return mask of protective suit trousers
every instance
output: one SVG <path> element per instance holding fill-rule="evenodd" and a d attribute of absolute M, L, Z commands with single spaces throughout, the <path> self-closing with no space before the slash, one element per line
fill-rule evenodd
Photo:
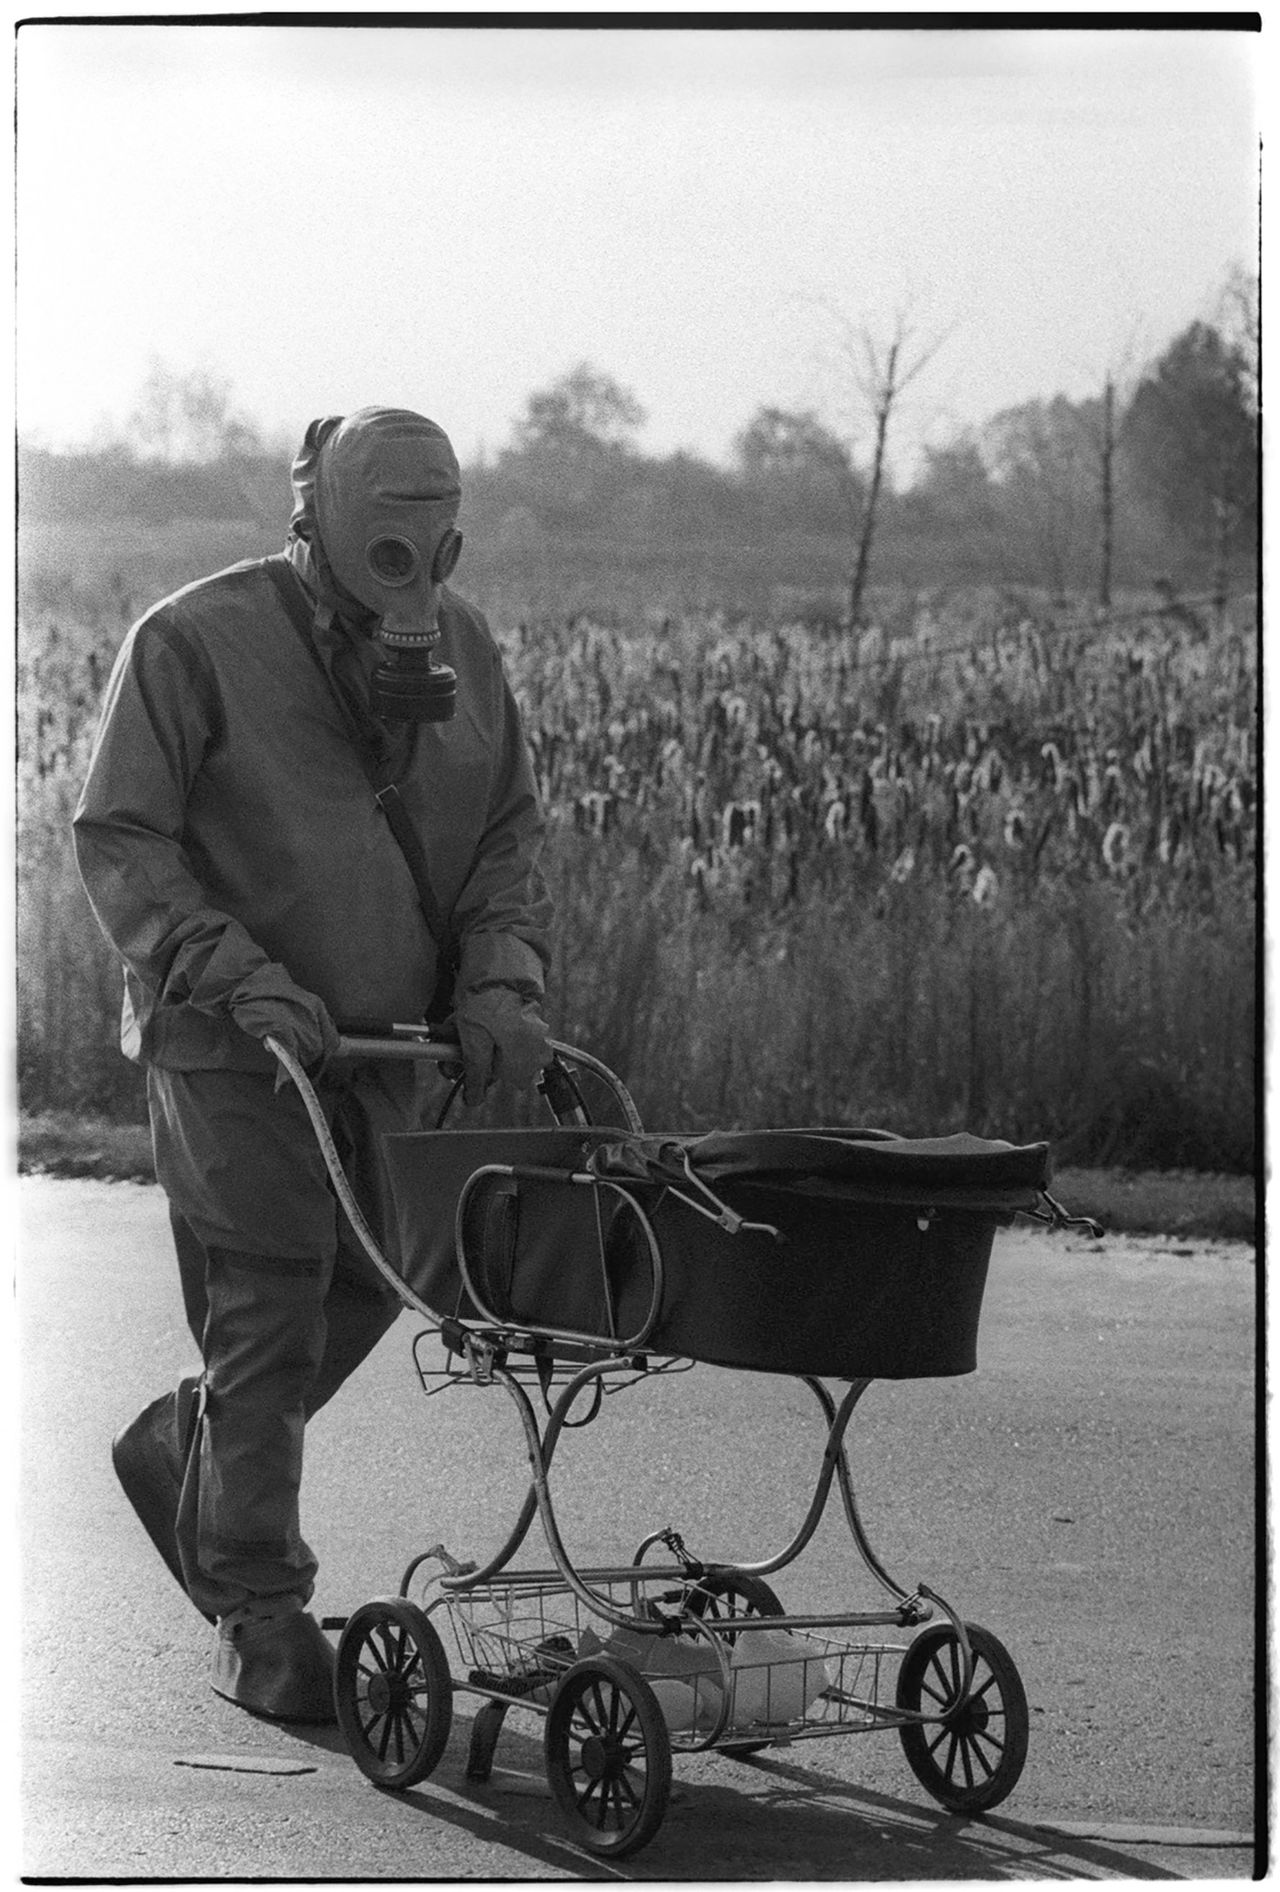
<path fill-rule="evenodd" d="M 402 1303 L 355 1239 L 333 1193 L 313 1130 L 293 1086 L 275 1092 L 272 1078 L 229 1071 L 152 1071 L 148 1078 L 157 1175 L 168 1195 L 186 1317 L 204 1362 L 198 1424 L 188 1444 L 178 1518 L 178 1543 L 187 1587 L 196 1606 L 214 1617 L 304 1606 L 313 1594 L 317 1563 L 300 1530 L 300 1500 L 305 1424 L 339 1388 L 394 1322 Z M 383 1130 L 413 1128 L 413 1073 L 402 1065 L 389 1073 L 361 1067 L 339 1086 L 321 1085 L 320 1100 L 361 1208 L 384 1252 L 394 1254 L 393 1222 L 378 1141 Z"/>

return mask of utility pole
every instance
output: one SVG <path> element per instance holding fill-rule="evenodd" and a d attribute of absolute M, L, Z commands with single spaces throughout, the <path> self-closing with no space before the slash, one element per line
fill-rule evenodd
<path fill-rule="evenodd" d="M 1114 544 L 1114 475 L 1115 435 L 1115 388 L 1113 376 L 1108 372 L 1104 388 L 1101 448 L 1101 565 L 1099 585 L 1099 605 L 1104 610 L 1110 610 L 1112 599 L 1112 575 Z"/>

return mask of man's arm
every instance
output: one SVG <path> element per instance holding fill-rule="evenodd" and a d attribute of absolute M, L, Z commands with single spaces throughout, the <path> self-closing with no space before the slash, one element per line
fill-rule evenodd
<path fill-rule="evenodd" d="M 453 909 L 453 924 L 460 948 L 459 987 L 506 984 L 530 999 L 542 997 L 551 956 L 552 905 L 539 862 L 545 824 L 518 708 L 504 674 L 499 669 L 498 760 L 492 781 L 485 828 L 477 847 L 474 864 Z"/>
<path fill-rule="evenodd" d="M 320 1001 L 296 987 L 284 968 L 272 962 L 236 919 L 210 904 L 182 849 L 186 802 L 203 756 L 219 730 L 221 710 L 215 678 L 199 645 L 159 613 L 136 625 L 116 658 L 85 782 L 73 820 L 78 865 L 93 912 L 116 953 L 158 1004 L 184 1006 L 233 1021 L 256 1037 L 275 1029 L 309 1063 L 329 1047 Z"/>
<path fill-rule="evenodd" d="M 472 870 L 453 909 L 453 925 L 460 945 L 455 994 L 455 1018 L 463 1050 L 467 1104 L 478 1103 L 496 1077 L 521 1086 L 533 1081 L 549 1057 L 548 1031 L 539 1011 L 551 955 L 552 904 L 538 860 L 545 826 L 518 708 L 504 674 L 498 669 L 498 756 L 484 828 Z"/>

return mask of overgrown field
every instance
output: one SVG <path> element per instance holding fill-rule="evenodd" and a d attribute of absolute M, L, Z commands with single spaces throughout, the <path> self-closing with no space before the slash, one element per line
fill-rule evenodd
<path fill-rule="evenodd" d="M 495 620 L 522 703 L 552 823 L 547 860 L 561 916 L 552 1015 L 556 1036 L 587 1046 L 624 1073 L 654 1127 L 872 1122 L 915 1133 L 956 1129 L 1054 1141 L 1061 1160 L 1246 1171 L 1254 1164 L 1256 680 L 1252 611 L 1217 629 L 1185 609 L 1101 620 L 977 593 L 931 601 L 914 597 L 857 639 L 825 628 L 699 613 Z M 119 979 L 77 887 L 68 827 L 110 661 L 126 627 L 121 594 L 46 584 L 26 600 L 20 647 L 19 1019 L 21 1098 L 31 1108 L 81 1107 L 129 1116 L 140 1110 L 140 1082 L 115 1051 Z"/>

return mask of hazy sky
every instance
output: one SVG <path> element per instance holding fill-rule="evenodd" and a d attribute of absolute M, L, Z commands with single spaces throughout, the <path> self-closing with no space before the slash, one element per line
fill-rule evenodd
<path fill-rule="evenodd" d="M 465 456 L 504 444 L 528 394 L 585 358 L 633 389 L 649 415 L 641 444 L 651 454 L 686 447 L 718 459 L 759 404 L 817 408 L 832 425 L 864 429 L 840 371 L 829 304 L 883 335 L 903 307 L 922 345 L 955 328 L 913 390 L 898 442 L 935 441 L 1032 396 L 1095 391 L 1108 364 L 1143 363 L 1196 315 L 1212 317 L 1225 271 L 1256 256 L 1258 35 L 1203 31 L 770 30 L 122 26 L 24 26 L 18 36 L 18 420 L 28 435 L 53 446 L 87 441 L 99 421 L 127 415 L 154 357 L 176 371 L 205 368 L 229 377 L 237 406 L 266 429 L 297 437 L 310 417 L 373 402 L 416 406 L 444 423 Z"/>

